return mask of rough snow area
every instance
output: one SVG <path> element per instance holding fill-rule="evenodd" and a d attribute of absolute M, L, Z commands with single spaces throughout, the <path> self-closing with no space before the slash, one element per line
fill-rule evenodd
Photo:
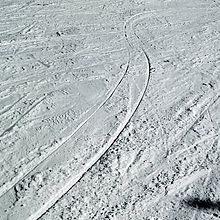
<path fill-rule="evenodd" d="M 199 220 L 220 219 L 220 144 L 219 140 L 220 120 L 220 1 L 214 0 L 53 0 L 0 0 L 0 220 L 105 220 Z"/>

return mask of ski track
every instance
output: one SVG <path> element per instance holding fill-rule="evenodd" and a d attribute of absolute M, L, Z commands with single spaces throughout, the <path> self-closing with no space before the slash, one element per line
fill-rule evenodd
<path fill-rule="evenodd" d="M 11 105 L 4 110 L 3 109 L 0 113 L 0 117 L 1 116 L 8 112 L 9 111 L 18 103 L 25 97 L 27 96 L 25 95 L 24 95 L 21 97 Z"/>
<path fill-rule="evenodd" d="M 48 201 L 36 212 L 30 216 L 27 220 L 37 220 L 55 204 L 65 195 L 70 191 L 75 184 L 81 180 L 84 176 L 104 155 L 108 150 L 115 142 L 124 129 L 131 119 L 137 110 L 147 90 L 149 84 L 150 78 L 150 61 L 148 56 L 144 49 L 142 47 L 142 52 L 146 58 L 147 64 L 146 70 L 147 74 L 145 75 L 147 75 L 144 87 L 133 109 L 134 110 L 129 111 L 124 120 L 117 129 L 116 131 L 108 141 L 92 159 L 78 175 L 71 178 L 64 187 L 63 187 Z M 126 39 L 129 45 L 128 36 L 125 34 Z M 128 64 L 126 71 L 127 72 L 129 68 Z M 126 24 L 125 27 L 126 29 Z"/>
<path fill-rule="evenodd" d="M 32 106 L 16 121 L 6 129 L 0 134 L 0 138 L 4 137 L 6 134 L 13 130 L 13 129 L 18 123 L 19 122 L 27 115 L 36 107 L 43 101 L 44 101 L 49 94 L 48 94 L 44 96 Z"/>

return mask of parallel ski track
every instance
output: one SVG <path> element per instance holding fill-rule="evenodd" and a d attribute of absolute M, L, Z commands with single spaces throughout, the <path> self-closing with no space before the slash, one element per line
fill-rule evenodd
<path fill-rule="evenodd" d="M 40 218 L 42 216 L 55 204 L 65 195 L 71 190 L 74 185 L 82 179 L 85 175 L 104 155 L 108 150 L 115 142 L 124 129 L 131 119 L 137 110 L 140 104 L 143 99 L 148 87 L 150 79 L 150 61 L 148 56 L 146 52 L 143 48 L 141 48 L 141 52 L 145 55 L 147 65 L 146 66 L 146 79 L 143 90 L 142 90 L 140 95 L 132 111 L 129 111 L 124 120 L 113 135 L 109 140 L 92 159 L 91 161 L 87 163 L 83 170 L 76 176 L 74 176 L 48 201 L 36 212 L 30 216 L 27 220 L 36 220 Z M 134 17 L 131 17 L 125 24 L 125 30 L 127 27 L 128 22 Z M 125 34 L 126 41 L 127 41 L 129 45 L 130 45 L 127 34 Z M 128 64 L 126 71 L 127 72 L 129 68 Z M 130 59 L 129 62 L 127 63 L 130 63 Z"/>

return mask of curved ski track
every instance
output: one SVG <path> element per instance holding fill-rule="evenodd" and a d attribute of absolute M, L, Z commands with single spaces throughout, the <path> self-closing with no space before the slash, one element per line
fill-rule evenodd
<path fill-rule="evenodd" d="M 147 90 L 149 84 L 150 78 L 150 62 L 149 58 L 147 54 L 143 48 L 141 48 L 141 51 L 138 51 L 143 53 L 146 59 L 147 66 L 146 75 L 147 75 L 143 90 L 142 90 L 140 95 L 137 101 L 134 106 L 133 110 L 129 112 L 126 116 L 124 120 L 117 129 L 116 131 L 106 144 L 106 145 L 102 147 L 98 153 L 93 157 L 91 161 L 87 163 L 85 167 L 77 176 L 73 176 L 59 191 L 36 212 L 30 216 L 27 220 L 36 220 L 38 219 L 46 213 L 53 205 L 57 203 L 59 199 L 60 199 L 71 190 L 74 185 L 81 180 L 84 176 L 99 160 L 108 150 L 114 143 L 122 132 L 133 116 L 137 110 Z M 125 73 L 113 91 L 109 96 L 108 99 L 112 96 L 114 92 L 117 88 L 128 71 L 129 69 L 130 59 L 129 59 L 127 67 Z M 85 121 L 88 121 L 95 113 L 100 108 L 105 104 L 107 100 L 100 105 L 100 107 Z M 125 21 L 125 30 L 127 27 L 127 23 L 136 16 L 132 16 L 126 23 Z M 127 42 L 131 48 L 132 48 L 129 42 L 127 35 L 125 31 L 125 37 Z M 87 122 L 85 122 L 76 130 L 78 130 Z"/>

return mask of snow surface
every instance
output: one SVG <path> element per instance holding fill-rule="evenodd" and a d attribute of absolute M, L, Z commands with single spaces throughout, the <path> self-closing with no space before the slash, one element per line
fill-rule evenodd
<path fill-rule="evenodd" d="M 220 156 L 220 144 L 219 140 L 220 120 L 220 2 L 211 0 L 35 0 L 0 0 L 0 220 L 91 220 L 187 220 L 220 219 L 220 178 L 219 174 Z"/>

